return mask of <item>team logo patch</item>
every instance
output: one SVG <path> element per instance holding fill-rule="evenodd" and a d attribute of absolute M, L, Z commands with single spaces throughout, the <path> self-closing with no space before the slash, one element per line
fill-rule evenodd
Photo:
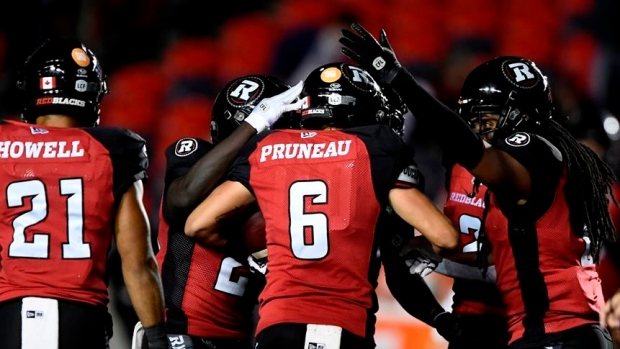
<path fill-rule="evenodd" d="M 30 129 L 32 134 L 47 134 L 49 131 L 45 129 L 37 127 L 35 127 L 31 126 Z"/>
<path fill-rule="evenodd" d="M 526 133 L 520 132 L 518 132 L 506 138 L 505 142 L 509 145 L 516 147 L 521 147 L 526 145 L 530 143 L 530 135 Z"/>
<path fill-rule="evenodd" d="M 261 98 L 265 90 L 265 85 L 264 81 L 257 77 L 246 78 L 240 79 L 231 84 L 228 90 L 227 97 L 228 103 L 235 108 L 241 108 Z"/>
<path fill-rule="evenodd" d="M 36 105 L 51 105 L 49 104 L 58 105 L 56 104 L 64 105 L 68 105 L 80 107 L 85 107 L 86 103 L 85 101 L 80 100 L 72 98 L 62 97 L 43 97 L 41 98 L 37 98 L 36 101 Z"/>
<path fill-rule="evenodd" d="M 189 155 L 196 151 L 198 147 L 198 143 L 196 139 L 192 138 L 183 138 L 176 143 L 175 150 L 175 155 L 176 155 L 180 157 L 184 157 Z"/>
<path fill-rule="evenodd" d="M 507 80 L 517 87 L 525 89 L 530 89 L 538 85 L 540 81 L 540 76 L 542 75 L 536 66 L 523 61 L 509 61 L 502 63 L 502 72 Z"/>
<path fill-rule="evenodd" d="M 303 132 L 302 131 L 301 136 L 302 139 L 309 138 L 316 136 L 318 134 L 315 132 Z"/>
<path fill-rule="evenodd" d="M 90 63 L 90 58 L 83 49 L 79 48 L 74 48 L 71 53 L 71 55 L 76 64 L 81 67 L 85 67 L 89 65 Z"/>

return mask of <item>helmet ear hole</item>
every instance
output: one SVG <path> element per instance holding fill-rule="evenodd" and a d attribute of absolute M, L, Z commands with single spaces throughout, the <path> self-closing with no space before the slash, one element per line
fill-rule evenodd
<path fill-rule="evenodd" d="M 101 68 L 99 61 L 92 51 L 76 38 L 66 37 L 53 37 L 48 39 L 35 50 L 27 59 L 18 75 L 17 87 L 21 94 L 22 100 L 22 120 L 31 123 L 35 123 L 38 116 L 52 114 L 60 114 L 67 115 L 78 120 L 79 124 L 85 126 L 95 126 L 99 124 L 100 104 L 104 96 L 108 91 L 106 80 Z"/>

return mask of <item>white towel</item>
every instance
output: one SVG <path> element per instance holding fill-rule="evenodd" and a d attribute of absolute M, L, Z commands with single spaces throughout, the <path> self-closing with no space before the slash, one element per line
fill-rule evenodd
<path fill-rule="evenodd" d="M 144 329 L 140 321 L 138 321 L 135 326 L 133 332 L 132 338 L 131 349 L 141 349 L 142 347 L 143 340 L 144 334 Z"/>
<path fill-rule="evenodd" d="M 22 316 L 22 349 L 59 349 L 59 315 L 58 302 L 56 299 L 33 297 L 27 297 L 22 300 L 21 318 Z"/>
<path fill-rule="evenodd" d="M 305 339 L 304 349 L 340 349 L 342 328 L 337 326 L 314 324 L 308 324 Z"/>

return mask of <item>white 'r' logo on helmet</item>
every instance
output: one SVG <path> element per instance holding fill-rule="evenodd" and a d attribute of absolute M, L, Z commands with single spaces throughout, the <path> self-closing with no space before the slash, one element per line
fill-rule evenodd
<path fill-rule="evenodd" d="M 517 63 L 512 63 L 508 65 L 512 70 L 513 70 L 516 82 L 521 82 L 525 80 L 531 79 L 535 79 L 536 77 L 531 71 L 530 73 L 530 68 L 527 64 L 520 62 L 515 62 Z"/>
<path fill-rule="evenodd" d="M 246 101 L 250 99 L 250 93 L 255 91 L 261 86 L 257 82 L 249 80 L 243 80 L 235 89 L 231 91 L 230 96 L 241 99 Z"/>

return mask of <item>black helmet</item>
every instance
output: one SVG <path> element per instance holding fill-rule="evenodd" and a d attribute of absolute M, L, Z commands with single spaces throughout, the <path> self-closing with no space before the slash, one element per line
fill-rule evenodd
<path fill-rule="evenodd" d="M 387 99 L 379 86 L 366 70 L 348 63 L 336 62 L 323 65 L 311 72 L 305 80 L 302 92 L 303 104 L 301 111 L 301 124 L 304 129 L 320 129 L 330 126 L 341 128 L 360 126 L 380 123 L 389 124 L 389 108 Z"/>
<path fill-rule="evenodd" d="M 277 95 L 289 89 L 290 86 L 275 76 L 265 75 L 247 75 L 232 80 L 218 93 L 215 99 L 212 112 L 211 131 L 211 135 L 213 144 L 217 144 L 230 135 L 251 112 L 260 100 Z M 293 113 L 287 113 L 281 117 L 271 128 L 299 128 L 299 121 L 295 124 Z"/>
<path fill-rule="evenodd" d="M 95 126 L 99 124 L 100 105 L 102 98 L 108 91 L 105 77 L 102 71 L 99 61 L 90 49 L 77 39 L 68 37 L 54 37 L 48 39 L 29 56 L 19 74 L 17 85 L 22 97 L 22 120 L 29 123 L 35 123 L 38 116 L 50 114 L 66 114 L 76 119 L 84 126 Z"/>
<path fill-rule="evenodd" d="M 486 130 L 482 133 L 496 132 L 500 130 L 506 134 L 519 130 L 526 131 L 534 131 L 536 127 L 547 122 L 553 115 L 553 106 L 550 88 L 546 77 L 532 61 L 521 57 L 511 56 L 502 56 L 483 63 L 475 68 L 467 77 L 462 87 L 458 105 L 458 112 L 465 120 L 470 121 L 474 117 L 484 114 L 499 114 L 499 119 L 497 125 L 494 129 Z M 529 116 L 526 121 L 525 115 Z"/>

